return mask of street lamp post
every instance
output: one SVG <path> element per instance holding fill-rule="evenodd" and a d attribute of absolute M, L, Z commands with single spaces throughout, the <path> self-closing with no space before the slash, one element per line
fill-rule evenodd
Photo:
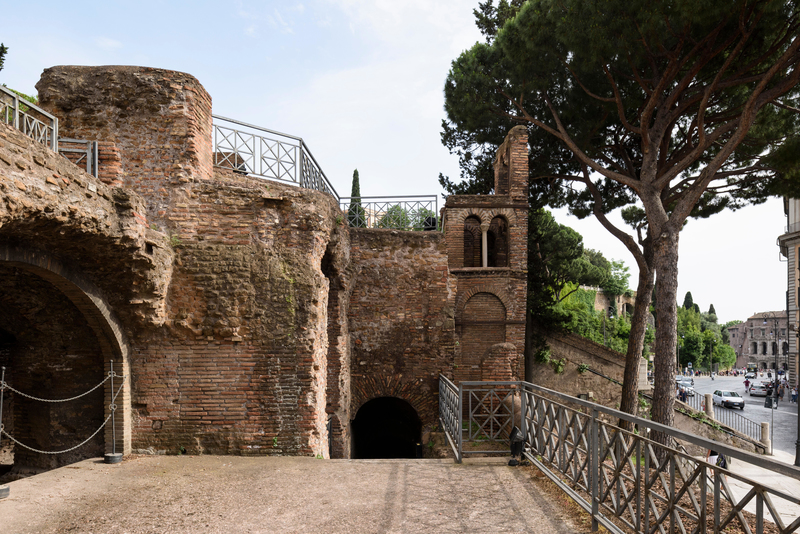
<path fill-rule="evenodd" d="M 764 315 L 763 324 L 765 327 L 768 323 L 767 318 L 773 318 L 773 331 L 772 333 L 775 345 L 773 352 L 774 357 L 772 397 L 770 431 L 770 438 L 772 443 L 774 443 L 774 413 L 777 408 L 778 398 L 778 381 L 777 377 L 778 365 L 778 351 L 777 349 L 779 342 L 778 318 L 773 311 Z"/>

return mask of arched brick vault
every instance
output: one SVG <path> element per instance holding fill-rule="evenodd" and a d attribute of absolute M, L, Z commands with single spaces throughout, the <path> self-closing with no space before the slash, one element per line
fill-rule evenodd
<path fill-rule="evenodd" d="M 382 397 L 394 397 L 404 400 L 410 404 L 418 414 L 423 426 L 435 424 L 438 418 L 438 399 L 428 391 L 426 391 L 419 385 L 423 382 L 404 380 L 399 376 L 365 376 L 353 381 L 352 386 L 351 409 L 352 417 L 355 417 L 361 407 L 370 400 Z"/>
<path fill-rule="evenodd" d="M 131 448 L 130 393 L 130 377 L 128 355 L 128 345 L 120 324 L 100 291 L 84 275 L 73 268 L 69 268 L 55 258 L 42 251 L 0 245 L 0 261 L 5 265 L 21 268 L 47 281 L 60 291 L 80 312 L 95 335 L 104 358 L 107 362 L 114 361 L 115 374 L 126 376 L 122 383 L 118 380 L 115 385 L 115 389 L 123 385 L 122 391 L 116 400 L 117 410 L 115 416 L 117 441 L 116 452 L 129 453 Z M 106 452 L 110 452 L 114 449 L 112 441 L 112 430 L 110 422 L 105 429 Z M 109 403 L 112 397 L 110 382 L 106 382 L 104 417 L 110 413 Z M 103 374 L 109 370 L 107 366 Z"/>
<path fill-rule="evenodd" d="M 514 316 L 516 311 L 513 305 L 514 301 L 506 291 L 498 288 L 492 284 L 483 284 L 469 289 L 460 294 L 457 300 L 455 317 L 457 322 L 463 318 L 464 308 L 471 297 L 479 293 L 487 293 L 496 296 L 501 302 L 505 308 L 506 312 L 506 318 Z"/>
<path fill-rule="evenodd" d="M 508 208 L 468 208 L 458 210 L 454 222 L 456 226 L 464 226 L 466 219 L 471 216 L 478 217 L 483 224 L 490 224 L 493 218 L 499 216 L 505 218 L 510 228 L 516 225 L 517 220 L 517 216 L 514 209 Z"/>

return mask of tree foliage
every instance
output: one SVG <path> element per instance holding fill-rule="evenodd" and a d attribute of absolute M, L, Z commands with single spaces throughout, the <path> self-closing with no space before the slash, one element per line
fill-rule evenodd
<path fill-rule="evenodd" d="M 657 269 L 658 353 L 675 354 L 678 235 L 689 216 L 708 216 L 725 209 L 764 201 L 770 194 L 790 190 L 797 183 L 799 150 L 797 81 L 800 74 L 797 2 L 785 0 L 734 0 L 727 2 L 616 0 L 589 3 L 582 0 L 531 0 L 518 8 L 512 1 L 503 12 L 482 7 L 480 14 L 497 19 L 497 24 L 477 21 L 487 39 L 461 54 L 453 63 L 445 87 L 447 120 L 442 141 L 461 157 L 465 189 L 486 187 L 488 149 L 513 124 L 528 124 L 534 205 L 567 203 L 577 216 L 593 215 L 630 250 L 640 270 L 638 297 L 649 299 Z M 653 419 L 669 425 L 672 421 L 674 367 L 666 358 L 657 362 Z M 625 221 L 634 228 L 633 235 L 609 222 L 606 213 L 627 206 Z M 635 317 L 632 341 L 643 338 L 645 315 Z M 629 349 L 625 384 L 636 379 L 630 372 L 633 355 Z M 630 409 L 628 396 L 624 394 L 623 409 Z"/>
<path fill-rule="evenodd" d="M 4 44 L 0 42 L 0 70 L 1 72 L 4 66 L 5 57 L 8 51 L 8 47 L 4 46 Z"/>
<path fill-rule="evenodd" d="M 352 227 L 363 227 L 367 226 L 367 220 L 366 213 L 361 204 L 360 182 L 358 170 L 356 168 L 353 173 L 351 191 L 351 198 L 347 216 L 348 220 L 348 225 Z"/>
<path fill-rule="evenodd" d="M 688 291 L 685 295 L 683 303 L 683 308 L 688 310 L 694 308 L 694 303 L 692 295 L 690 291 Z"/>

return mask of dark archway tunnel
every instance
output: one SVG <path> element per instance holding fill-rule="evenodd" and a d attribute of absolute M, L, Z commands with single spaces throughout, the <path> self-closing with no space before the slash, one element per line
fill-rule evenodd
<path fill-rule="evenodd" d="M 416 411 L 407 401 L 393 397 L 381 397 L 369 401 L 361 407 L 352 423 L 353 458 L 360 459 L 391 458 L 421 458 L 421 421 Z"/>

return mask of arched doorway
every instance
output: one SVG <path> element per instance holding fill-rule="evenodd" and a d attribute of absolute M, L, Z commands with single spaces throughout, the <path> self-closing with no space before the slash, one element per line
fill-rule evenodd
<path fill-rule="evenodd" d="M 421 458 L 421 421 L 415 409 L 405 400 L 395 397 L 378 397 L 367 402 L 359 409 L 351 425 L 352 430 L 353 458 L 358 459 L 391 458 Z"/>
<path fill-rule="evenodd" d="M 111 420 L 101 431 L 96 433 L 110 414 L 112 391 L 108 374 L 110 361 L 114 361 L 116 376 L 127 375 L 127 348 L 122 338 L 121 329 L 99 291 L 74 270 L 68 270 L 56 260 L 40 252 L 1 248 L 0 253 L 0 365 L 6 367 L 6 382 L 21 393 L 5 391 L 3 422 L 6 432 L 33 449 L 50 452 L 68 450 L 88 439 L 84 445 L 62 454 L 42 454 L 15 444 L 11 454 L 5 453 L 0 460 L 13 462 L 14 471 L 20 475 L 58 467 L 113 451 L 126 454 L 130 452 L 130 396 L 124 393 L 116 399 L 117 409 L 115 413 L 116 433 L 112 432 Z M 19 393 L 52 400 L 80 397 L 68 402 L 40 402 Z M 113 388 L 118 392 L 123 384 L 128 388 L 129 381 L 117 378 Z M 117 438 L 115 448 L 112 435 Z"/>

